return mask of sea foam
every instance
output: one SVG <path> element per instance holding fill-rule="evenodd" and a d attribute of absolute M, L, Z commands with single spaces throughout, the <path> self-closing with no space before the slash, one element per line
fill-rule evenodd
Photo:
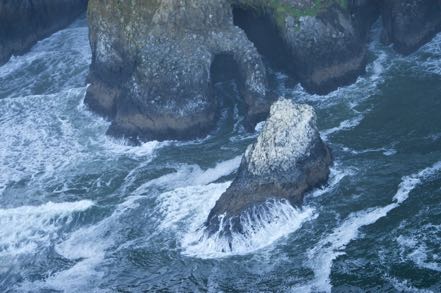
<path fill-rule="evenodd" d="M 50 202 L 37 206 L 23 206 L 15 208 L 5 209 L 0 209 L 0 244 L 0 258 L 5 257 L 11 257 L 29 253 L 35 253 L 38 249 L 49 246 L 58 236 L 59 230 L 68 225 L 75 219 L 75 214 L 83 212 L 93 206 L 93 202 L 88 200 L 81 200 L 83 201 L 56 203 Z"/>
<path fill-rule="evenodd" d="M 195 166 L 183 166 L 177 172 L 166 175 L 151 181 L 146 185 L 167 185 L 170 190 L 158 196 L 159 212 L 163 217 L 159 225 L 161 230 L 174 230 L 180 241 L 184 255 L 202 258 L 215 258 L 250 253 L 270 245 L 279 239 L 299 229 L 306 220 L 311 219 L 315 216 L 313 209 L 308 207 L 301 209 L 295 208 L 286 201 L 268 201 L 265 206 L 253 209 L 248 216 L 241 219 L 245 232 L 244 234 L 234 234 L 231 241 L 217 235 L 206 237 L 204 225 L 209 213 L 222 194 L 232 182 L 216 183 L 212 182 L 235 171 L 239 166 L 241 157 L 237 157 L 230 160 L 219 163 L 214 167 L 204 171 Z"/>
<path fill-rule="evenodd" d="M 331 292 L 332 287 L 330 277 L 333 261 L 344 254 L 344 250 L 348 244 L 359 236 L 360 228 L 364 226 L 374 224 L 380 219 L 386 216 L 391 211 L 397 208 L 408 199 L 410 193 L 417 187 L 430 179 L 441 171 L 441 160 L 430 167 L 412 175 L 403 177 L 396 193 L 393 197 L 393 202 L 387 206 L 375 208 L 371 208 L 350 214 L 331 234 L 321 240 L 315 247 L 308 251 L 308 264 L 314 272 L 315 278 L 308 284 L 293 288 L 295 290 L 301 290 L 305 292 Z"/>

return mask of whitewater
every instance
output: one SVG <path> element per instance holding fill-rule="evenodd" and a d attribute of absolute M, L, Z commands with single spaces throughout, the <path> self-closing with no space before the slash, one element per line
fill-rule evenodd
<path fill-rule="evenodd" d="M 53 292 L 175 291 L 182 292 L 276 291 L 291 292 L 329 292 L 333 290 L 421 292 L 439 292 L 441 288 L 441 120 L 441 34 L 411 56 L 401 57 L 379 42 L 379 28 L 373 29 L 368 71 L 353 84 L 323 96 L 307 94 L 301 86 L 292 86 L 284 73 L 274 73 L 278 95 L 312 105 L 317 111 L 321 135 L 332 149 L 335 161 L 328 184 L 308 193 L 303 207 L 293 207 L 285 201 L 268 201 L 265 208 L 257 209 L 242 221 L 246 233 L 233 235 L 232 246 L 220 237 L 205 238 L 202 226 L 216 201 L 231 183 L 246 148 L 257 136 L 262 124 L 252 133 L 247 133 L 240 125 L 240 116 L 236 108 L 225 108 L 218 126 L 207 138 L 191 141 L 145 142 L 136 146 L 104 135 L 110 123 L 89 111 L 83 102 L 87 87 L 87 75 L 91 57 L 86 19 L 82 17 L 69 27 L 36 44 L 28 54 L 14 57 L 0 68 L 0 292 L 48 291 Z M 221 95 L 239 95 L 233 82 L 216 85 Z"/>

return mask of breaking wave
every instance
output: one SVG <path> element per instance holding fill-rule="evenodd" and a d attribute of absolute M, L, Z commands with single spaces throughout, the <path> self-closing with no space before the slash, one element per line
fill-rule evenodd
<path fill-rule="evenodd" d="M 213 168 L 203 171 L 197 166 L 183 166 L 178 171 L 148 182 L 143 188 L 154 185 L 165 185 L 173 189 L 158 196 L 159 212 L 163 218 L 160 223 L 159 227 L 164 230 L 173 229 L 181 239 L 181 244 L 184 254 L 204 258 L 224 257 L 230 255 L 249 253 L 271 244 L 276 240 L 298 229 L 304 221 L 312 217 L 314 212 L 311 208 L 297 209 L 291 206 L 287 201 L 269 201 L 264 208 L 255 208 L 247 218 L 241 219 L 246 232 L 242 235 L 233 235 L 233 249 L 229 249 L 230 245 L 222 237 L 205 238 L 203 227 L 210 211 L 222 194 L 232 182 L 216 183 L 211 183 L 235 171 L 239 166 L 241 156 L 218 164 Z"/>
<path fill-rule="evenodd" d="M 269 246 L 273 244 L 280 239 L 299 229 L 305 221 L 313 219 L 316 216 L 313 209 L 309 207 L 305 207 L 300 209 L 294 207 L 286 201 L 270 200 L 262 205 L 255 206 L 241 215 L 239 220 L 244 233 L 233 233 L 228 238 L 222 235 L 222 231 L 230 224 L 221 222 L 220 230 L 210 236 L 207 235 L 202 227 L 204 222 L 198 222 L 193 226 L 200 227 L 184 235 L 182 242 L 182 246 L 186 255 L 195 256 L 202 258 L 216 258 L 237 255 L 247 254 Z M 207 213 L 203 221 L 208 217 Z"/>

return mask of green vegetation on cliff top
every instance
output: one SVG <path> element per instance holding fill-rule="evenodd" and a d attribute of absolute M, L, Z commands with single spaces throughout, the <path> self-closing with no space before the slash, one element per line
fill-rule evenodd
<path fill-rule="evenodd" d="M 282 26 L 287 16 L 292 16 L 298 20 L 301 16 L 315 16 L 322 11 L 328 7 L 334 4 L 340 5 L 343 9 L 347 9 L 348 4 L 346 0 L 310 0 L 310 4 L 300 3 L 306 1 L 292 0 L 240 0 L 235 2 L 239 2 L 240 5 L 251 7 L 257 11 L 267 10 L 269 9 L 273 11 L 275 20 L 277 24 Z"/>

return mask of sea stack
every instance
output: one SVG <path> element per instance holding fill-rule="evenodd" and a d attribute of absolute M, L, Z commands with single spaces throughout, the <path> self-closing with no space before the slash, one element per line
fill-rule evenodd
<path fill-rule="evenodd" d="M 268 200 L 277 199 L 286 199 L 293 205 L 298 206 L 302 204 L 305 192 L 326 182 L 330 172 L 329 168 L 332 162 L 332 157 L 330 151 L 320 137 L 316 124 L 316 115 L 312 107 L 304 104 L 297 104 L 290 100 L 282 98 L 273 104 L 270 111 L 270 115 L 256 142 L 248 147 L 243 157 L 237 176 L 231 185 L 218 201 L 210 213 L 206 222 L 208 236 L 218 233 L 227 236 L 242 232 L 241 217 L 247 217 L 247 212 L 255 206 L 262 205 Z"/>

